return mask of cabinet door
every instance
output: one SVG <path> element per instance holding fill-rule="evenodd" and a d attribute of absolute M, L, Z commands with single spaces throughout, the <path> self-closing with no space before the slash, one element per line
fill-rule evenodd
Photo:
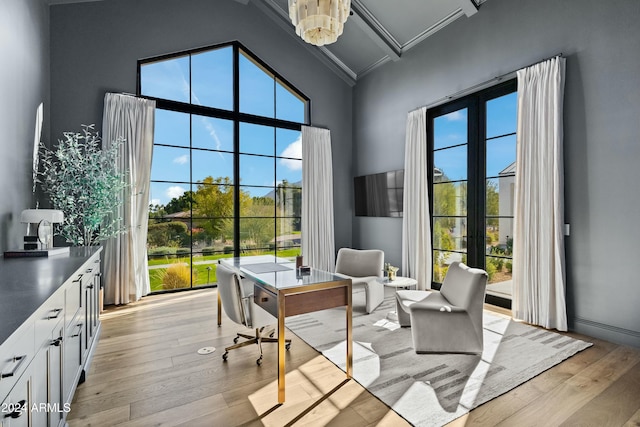
<path fill-rule="evenodd" d="M 64 343 L 64 324 L 61 323 L 58 327 L 54 329 L 52 337 L 47 354 L 47 382 L 48 386 L 47 395 L 47 400 L 51 406 L 48 413 L 49 421 L 49 426 L 58 426 L 60 422 L 63 418 L 67 409 L 64 404 L 63 397 L 63 369 L 62 358 Z"/>
<path fill-rule="evenodd" d="M 79 315 L 66 330 L 65 334 L 63 358 L 63 402 L 71 402 L 79 377 L 82 366 L 83 348 L 84 322 L 80 321 L 81 317 Z"/>
<path fill-rule="evenodd" d="M 30 410 L 31 404 L 30 392 L 31 382 L 31 377 L 27 370 L 20 378 L 5 400 L 0 405 L 0 412 L 2 427 L 26 427 L 32 425 L 31 414 Z"/>
<path fill-rule="evenodd" d="M 91 264 L 89 268 L 85 271 L 84 276 L 85 280 L 83 280 L 84 295 L 83 299 L 85 314 L 85 337 L 84 344 L 86 352 L 90 348 L 96 332 L 99 320 L 99 305 L 100 273 L 100 258 L 96 258 Z"/>
<path fill-rule="evenodd" d="M 31 374 L 31 402 L 30 413 L 32 426 L 44 426 L 48 425 L 48 381 L 47 379 L 49 346 L 47 342 L 39 349 L 29 367 Z"/>

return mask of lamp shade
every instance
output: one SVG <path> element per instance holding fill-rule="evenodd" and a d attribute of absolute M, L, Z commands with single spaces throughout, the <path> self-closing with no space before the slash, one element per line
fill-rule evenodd
<path fill-rule="evenodd" d="M 289 8 L 289 15 L 296 29 L 296 33 L 306 42 L 317 46 L 334 43 L 343 32 L 344 24 L 349 16 L 351 0 L 288 0 Z"/>
<path fill-rule="evenodd" d="M 49 209 L 27 209 L 22 211 L 20 222 L 29 224 L 34 223 L 38 223 L 43 220 L 46 220 L 51 223 L 62 223 L 64 220 L 64 215 L 61 210 Z"/>

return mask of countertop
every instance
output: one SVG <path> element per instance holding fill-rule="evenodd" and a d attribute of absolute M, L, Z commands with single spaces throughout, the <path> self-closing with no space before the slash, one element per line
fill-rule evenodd
<path fill-rule="evenodd" d="M 0 346 L 51 296 L 92 256 L 103 249 L 99 246 L 93 247 L 73 247 L 68 254 L 44 257 L 6 258 L 0 256 Z"/>

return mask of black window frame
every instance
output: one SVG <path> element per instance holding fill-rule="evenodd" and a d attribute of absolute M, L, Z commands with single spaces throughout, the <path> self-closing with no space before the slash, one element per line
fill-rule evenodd
<path fill-rule="evenodd" d="M 434 184 L 433 180 L 434 172 L 434 135 L 434 119 L 441 116 L 466 108 L 467 112 L 467 134 L 468 138 L 467 165 L 467 264 L 472 267 L 485 268 L 486 249 L 485 251 L 486 233 L 485 221 L 486 215 L 486 178 L 486 141 L 486 103 L 491 100 L 517 91 L 517 79 L 514 78 L 487 88 L 428 109 L 427 113 L 427 132 L 428 164 L 430 180 L 429 184 L 430 220 L 432 235 L 432 253 L 433 251 L 433 240 Z M 490 295 L 487 295 L 487 302 L 507 308 L 511 308 L 511 300 Z M 442 284 L 432 280 L 432 287 L 439 290 Z M 493 137 L 488 140 L 497 138 Z"/>
<path fill-rule="evenodd" d="M 253 218 L 240 215 L 240 190 L 242 186 L 240 182 L 240 129 L 241 123 L 245 123 L 273 127 L 275 131 L 281 129 L 301 131 L 303 125 L 309 125 L 311 113 L 311 100 L 279 73 L 240 42 L 236 40 L 142 59 L 137 60 L 136 96 L 155 101 L 157 109 L 213 118 L 233 121 L 233 176 L 234 220 L 234 240 L 233 257 L 240 257 L 242 250 L 240 242 L 240 226 L 242 219 Z M 181 57 L 188 56 L 191 70 L 191 55 L 227 47 L 232 47 L 233 99 L 233 109 L 229 110 L 154 97 L 142 94 L 141 70 L 145 65 Z M 275 82 L 274 89 L 274 118 L 240 112 L 240 56 L 244 56 L 273 77 Z M 300 123 L 276 118 L 277 97 L 275 95 L 278 83 L 284 86 L 305 104 L 304 122 Z M 274 224 L 274 237 L 277 237 L 278 228 L 277 221 L 280 217 L 275 216 L 275 206 L 273 218 Z M 191 222 L 207 218 L 194 217 L 191 205 Z M 193 184 L 192 171 L 193 165 L 190 165 L 190 184 Z M 190 257 L 193 262 L 193 241 L 192 239 Z M 195 288 L 192 282 L 190 287 L 178 290 L 186 290 Z M 274 156 L 274 163 L 282 157 Z M 189 84 L 191 88 L 191 72 L 189 78 Z M 194 148 L 190 146 L 190 154 Z M 276 168 L 273 173 L 278 173 Z M 275 186 L 276 192 L 279 187 Z M 276 142 L 274 135 L 274 145 Z"/>

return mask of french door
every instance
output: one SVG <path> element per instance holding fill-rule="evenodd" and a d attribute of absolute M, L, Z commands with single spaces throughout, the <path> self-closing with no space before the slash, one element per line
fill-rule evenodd
<path fill-rule="evenodd" d="M 471 266 L 485 269 L 489 275 L 487 294 L 505 301 L 493 301 L 508 305 L 511 298 L 511 285 L 516 145 L 516 114 L 517 108 L 516 81 L 512 80 L 477 93 L 428 110 L 428 143 L 430 148 L 432 233 L 433 277 L 434 287 L 438 288 L 444 279 L 449 265 L 454 261 L 462 261 Z"/>

